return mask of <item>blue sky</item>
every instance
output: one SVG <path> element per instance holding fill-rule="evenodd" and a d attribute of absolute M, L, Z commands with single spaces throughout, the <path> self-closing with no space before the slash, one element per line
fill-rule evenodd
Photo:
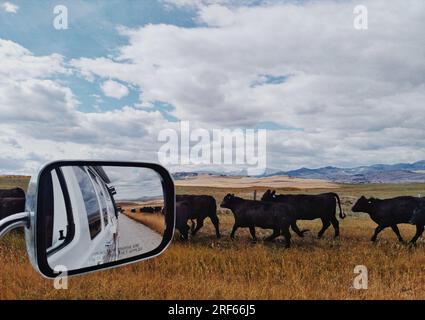
<path fill-rule="evenodd" d="M 157 24 L 164 23 L 187 27 L 194 26 L 193 15 L 193 10 L 166 7 L 163 3 L 157 1 L 121 0 L 103 0 L 99 1 L 69 0 L 60 1 L 52 0 L 33 1 L 29 0 L 17 0 L 12 2 L 19 6 L 17 14 L 10 14 L 0 10 L 0 37 L 11 39 L 23 45 L 37 55 L 46 55 L 54 52 L 59 53 L 69 58 L 90 57 L 104 56 L 113 53 L 116 48 L 126 43 L 126 39 L 119 35 L 117 31 L 117 26 L 122 25 L 132 28 L 139 27 L 149 24 Z M 54 15 L 53 10 L 56 5 L 64 5 L 68 8 L 69 16 L 69 30 L 57 30 L 52 27 Z"/>
<path fill-rule="evenodd" d="M 22 45 L 36 55 L 48 55 L 54 53 L 60 54 L 69 59 L 77 59 L 81 57 L 91 58 L 116 54 L 116 49 L 127 43 L 127 39 L 119 34 L 117 28 L 123 26 L 130 28 L 142 27 L 148 24 L 158 24 L 165 23 L 185 27 L 194 27 L 194 11 L 189 8 L 170 7 L 159 1 L 117 0 L 102 0 L 98 1 L 80 0 L 67 0 L 63 1 L 47 0 L 40 1 L 24 0 L 17 0 L 12 2 L 19 7 L 18 13 L 12 14 L 0 10 L 0 38 L 12 40 Z M 60 80 L 67 84 L 77 96 L 80 103 L 79 110 L 88 112 L 99 111 L 99 107 L 103 111 L 118 109 L 124 106 L 137 104 L 139 98 L 139 88 L 129 87 L 130 93 L 119 100 L 105 96 L 100 88 L 99 78 L 91 83 L 79 77 L 73 76 L 65 77 L 61 76 Z M 57 30 L 53 27 L 54 9 L 58 4 L 67 6 L 69 17 L 69 30 Z M 165 116 L 171 120 L 177 119 L 164 111 Z M 153 108 L 163 112 L 162 104 L 158 101 L 158 108 Z"/>

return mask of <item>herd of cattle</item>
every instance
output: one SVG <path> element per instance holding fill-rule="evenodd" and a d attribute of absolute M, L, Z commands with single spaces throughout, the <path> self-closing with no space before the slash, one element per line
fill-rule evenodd
<path fill-rule="evenodd" d="M 285 238 L 286 247 L 290 247 L 291 239 L 290 228 L 299 236 L 303 237 L 308 230 L 300 230 L 297 225 L 297 220 L 310 220 L 321 219 L 322 227 L 318 234 L 319 239 L 332 224 L 335 238 L 340 235 L 339 222 L 336 215 L 339 208 L 339 218 L 344 219 L 346 216 L 342 210 L 340 198 L 336 193 L 326 193 L 315 195 L 277 195 L 276 191 L 266 190 L 260 201 L 244 199 L 228 193 L 224 198 L 220 206 L 232 211 L 235 221 L 230 237 L 234 239 L 237 228 L 249 228 L 253 241 L 257 240 L 255 228 L 270 229 L 274 232 L 264 240 L 271 241 L 281 235 Z M 371 240 L 376 241 L 378 234 L 390 226 L 401 242 L 403 239 L 397 225 L 404 223 L 416 225 L 416 233 L 410 242 L 414 245 L 424 232 L 425 220 L 425 197 L 404 196 L 383 200 L 361 196 L 352 208 L 352 212 L 366 212 L 377 225 Z M 210 218 L 215 228 L 217 238 L 220 238 L 219 219 L 217 215 L 217 205 L 215 200 L 212 196 L 204 195 L 177 195 L 176 200 L 176 228 L 180 233 L 182 239 L 188 240 L 190 231 L 193 237 L 203 226 L 205 218 Z M 7 190 L 0 190 L 0 220 L 13 214 L 25 211 L 25 192 L 19 188 Z M 162 207 L 142 208 L 144 213 L 160 211 Z M 191 226 L 187 225 L 191 220 Z"/>
<path fill-rule="evenodd" d="M 152 213 L 161 212 L 163 208 L 160 206 L 156 206 L 154 207 L 145 207 L 139 208 L 139 210 L 137 208 L 133 208 L 130 210 L 132 214 L 133 213 L 137 213 L 138 210 L 140 213 Z M 119 207 L 120 212 L 125 212 L 125 209 L 123 209 Z"/>
<path fill-rule="evenodd" d="M 308 230 L 300 230 L 297 225 L 297 220 L 310 220 L 321 219 L 322 227 L 318 234 L 319 239 L 332 224 L 335 238 L 340 236 L 339 222 L 336 216 L 338 207 L 340 219 L 347 217 L 342 210 L 340 198 L 337 193 L 325 193 L 317 195 L 277 195 L 276 191 L 266 190 L 260 201 L 244 199 L 228 193 L 224 198 L 220 206 L 232 211 L 235 220 L 230 237 L 234 239 L 237 228 L 248 228 L 254 241 L 256 241 L 256 227 L 264 229 L 270 229 L 274 232 L 264 240 L 271 241 L 281 235 L 285 238 L 286 247 L 290 247 L 291 241 L 290 228 L 299 236 L 303 237 Z M 403 223 L 416 225 L 416 234 L 410 242 L 414 245 L 424 231 L 425 219 L 425 198 L 405 196 L 382 200 L 375 198 L 367 198 L 363 196 L 357 200 L 352 208 L 353 212 L 366 212 L 377 225 L 371 241 L 376 241 L 378 234 L 387 227 L 391 227 L 400 241 L 403 241 L 397 225 Z M 216 210 L 216 202 L 213 197 L 205 195 L 186 195 L 177 197 L 176 210 L 176 228 L 180 233 L 182 239 L 187 240 L 190 229 L 193 236 L 202 228 L 205 219 L 209 216 L 215 227 L 217 238 L 220 238 L 219 221 Z M 187 225 L 192 220 L 192 226 Z"/>

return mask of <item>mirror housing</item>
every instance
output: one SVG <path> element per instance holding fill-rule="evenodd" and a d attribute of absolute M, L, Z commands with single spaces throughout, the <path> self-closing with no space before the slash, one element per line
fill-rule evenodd
<path fill-rule="evenodd" d="M 27 191 L 25 208 L 26 212 L 13 215 L 0 221 L 0 238 L 5 234 L 11 230 L 18 227 L 25 227 L 25 236 L 28 254 L 33 267 L 43 275 L 48 278 L 55 278 L 61 275 L 64 269 L 54 271 L 48 262 L 48 257 L 46 237 L 46 223 L 47 215 L 43 201 L 43 192 L 46 188 L 47 177 L 55 170 L 62 167 L 109 167 L 131 168 L 144 169 L 149 169 L 155 172 L 159 178 L 162 187 L 163 197 L 164 230 L 163 231 L 162 240 L 155 249 L 132 256 L 127 256 L 121 260 L 109 261 L 100 264 L 85 266 L 71 270 L 67 270 L 67 276 L 83 274 L 116 267 L 129 264 L 158 256 L 167 248 L 173 237 L 175 222 L 175 190 L 173 180 L 169 172 L 163 167 L 157 164 L 150 163 L 130 162 L 92 161 L 57 161 L 45 165 L 36 175 L 32 177 Z M 61 230 L 59 241 L 63 237 L 63 233 L 75 235 L 75 226 L 72 222 L 65 231 Z M 112 197 L 117 194 L 117 190 L 113 185 L 107 190 Z M 116 210 L 116 217 L 121 216 L 120 210 Z"/>

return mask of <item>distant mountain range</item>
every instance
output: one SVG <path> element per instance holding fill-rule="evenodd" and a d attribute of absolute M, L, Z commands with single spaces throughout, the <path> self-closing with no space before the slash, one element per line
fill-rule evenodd
<path fill-rule="evenodd" d="M 303 168 L 296 170 L 275 173 L 274 175 L 286 175 L 291 177 L 317 179 L 323 179 L 341 183 L 406 183 L 425 182 L 425 161 L 421 161 L 410 164 L 408 163 L 403 163 L 391 165 L 378 164 L 369 166 L 363 166 L 351 168 L 325 167 L 316 169 Z"/>
<path fill-rule="evenodd" d="M 296 178 L 313 179 L 321 179 L 341 183 L 365 184 L 368 183 L 425 183 L 425 161 L 419 161 L 414 163 L 403 163 L 391 165 L 378 164 L 369 166 L 364 166 L 349 168 L 340 168 L 330 166 L 316 169 L 304 168 L 288 171 L 284 171 L 272 169 L 267 169 L 265 174 L 260 177 L 277 176 L 287 176 Z M 239 172 L 234 172 L 225 174 L 214 172 L 179 172 L 174 174 L 175 179 L 182 179 L 195 176 L 199 174 L 205 174 L 226 176 L 247 176 L 245 169 Z"/>

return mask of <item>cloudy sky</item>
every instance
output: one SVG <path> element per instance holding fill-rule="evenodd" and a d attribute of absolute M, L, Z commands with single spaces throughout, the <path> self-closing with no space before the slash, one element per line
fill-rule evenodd
<path fill-rule="evenodd" d="M 0 173 L 32 173 L 44 162 L 56 159 L 106 159 L 158 161 L 158 133 L 161 129 L 178 128 L 181 120 L 190 121 L 192 128 L 268 128 L 267 167 L 285 169 L 333 165 L 350 166 L 378 163 L 412 162 L 425 159 L 425 2 L 421 0 L 309 0 L 272 0 L 268 1 L 232 0 L 86 1 L 81 0 L 63 1 L 0 0 L 0 163 Z M 69 15 L 69 30 L 55 30 L 53 8 L 58 4 L 67 5 Z M 360 3 L 368 8 L 368 30 L 355 30 L 353 8 Z"/>
<path fill-rule="evenodd" d="M 163 200 L 163 190 L 160 175 L 151 169 L 143 168 L 119 167 L 103 167 L 111 182 L 110 185 L 114 187 L 117 193 L 114 197 L 115 200 L 145 200 L 145 201 L 153 199 L 158 200 Z"/>

